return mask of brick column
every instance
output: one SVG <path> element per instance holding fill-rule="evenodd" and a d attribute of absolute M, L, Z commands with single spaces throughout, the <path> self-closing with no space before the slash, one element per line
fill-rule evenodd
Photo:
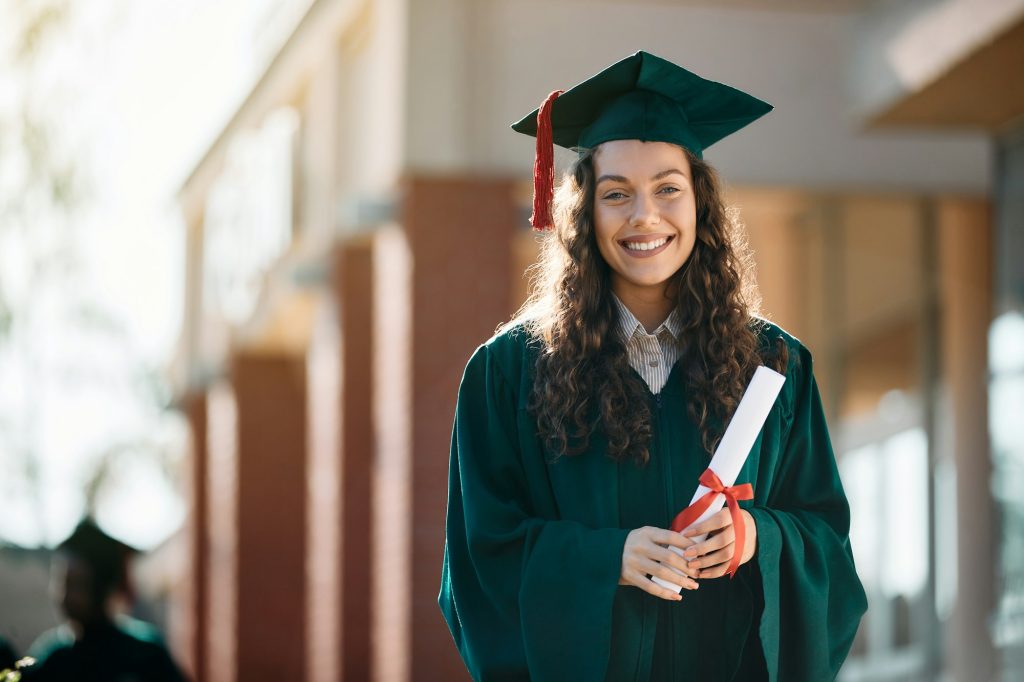
<path fill-rule="evenodd" d="M 335 255 L 334 291 L 337 302 L 341 339 L 340 466 L 340 542 L 341 680 L 370 680 L 371 658 L 371 602 L 373 571 L 371 565 L 372 472 L 375 443 L 372 416 L 374 397 L 372 375 L 373 339 L 373 259 L 372 241 L 364 238 L 341 245 Z"/>
<path fill-rule="evenodd" d="M 236 680 L 306 678 L 306 468 L 307 420 L 304 358 L 281 355 L 263 355 L 242 351 L 233 358 L 231 371 L 237 414 L 237 602 Z"/>
<path fill-rule="evenodd" d="M 309 681 L 370 680 L 372 664 L 371 640 L 373 571 L 371 534 L 374 445 L 372 365 L 373 351 L 373 242 L 366 236 L 338 245 L 331 254 L 331 295 L 323 298 L 308 354 L 307 375 L 309 422 L 308 578 Z"/>
<path fill-rule="evenodd" d="M 498 324 L 508 319 L 519 301 L 512 302 L 510 269 L 514 261 L 511 243 L 519 217 L 514 184 L 510 180 L 414 177 L 407 181 L 402 218 L 412 258 L 411 287 L 411 463 L 411 590 L 411 678 L 418 680 L 445 680 L 468 679 L 437 604 L 443 553 L 449 450 L 457 389 L 465 364 L 475 347 L 489 337 Z"/>
<path fill-rule="evenodd" d="M 203 661 L 207 660 L 207 641 L 208 633 L 206 616 L 208 605 L 208 558 L 206 532 L 209 519 L 207 475 L 208 463 L 207 432 L 207 405 L 205 392 L 188 394 L 183 400 L 181 406 L 189 425 L 190 434 L 188 474 L 188 497 L 189 511 L 186 522 L 189 545 L 189 556 L 187 585 L 189 601 L 187 616 L 188 638 L 188 650 L 182 663 L 188 673 L 199 682 L 203 680 Z"/>

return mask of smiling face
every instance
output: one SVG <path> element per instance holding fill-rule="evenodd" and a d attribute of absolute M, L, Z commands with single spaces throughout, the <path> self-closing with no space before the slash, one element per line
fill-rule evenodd
<path fill-rule="evenodd" d="M 669 143 L 632 140 L 615 140 L 598 145 L 594 154 L 595 187 L 594 202 L 594 226 L 598 249 L 611 269 L 612 288 L 621 299 L 642 299 L 663 298 L 668 281 L 685 263 L 693 251 L 696 235 L 696 204 L 690 165 L 682 148 Z"/>

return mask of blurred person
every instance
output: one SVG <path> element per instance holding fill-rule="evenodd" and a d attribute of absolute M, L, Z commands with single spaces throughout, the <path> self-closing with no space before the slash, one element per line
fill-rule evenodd
<path fill-rule="evenodd" d="M 0 671 L 8 669 L 13 669 L 18 658 L 13 648 L 5 638 L 0 635 Z"/>
<path fill-rule="evenodd" d="M 55 596 L 68 622 L 42 634 L 30 648 L 30 654 L 37 663 L 26 671 L 25 680 L 38 681 L 61 680 L 118 682 L 139 681 L 179 682 L 184 679 L 165 646 L 159 633 L 153 626 L 117 613 L 116 602 L 131 595 L 127 563 L 136 550 L 106 534 L 91 518 L 81 521 L 70 536 L 59 545 L 54 568 Z"/>
<path fill-rule="evenodd" d="M 716 173 L 701 156 L 704 149 L 773 109 L 768 103 L 640 51 L 563 93 L 558 91 L 512 128 L 537 137 L 533 226 L 545 231 L 531 296 L 522 309 L 469 358 L 459 389 L 450 457 L 446 538 L 439 604 L 468 671 L 477 680 L 773 680 L 817 682 L 836 678 L 867 606 L 848 539 L 850 509 L 838 474 L 808 349 L 783 329 L 758 317 L 741 226 L 725 208 Z M 758 364 L 783 372 L 786 380 L 734 487 L 707 478 L 709 459 Z M 699 481 L 732 497 L 733 503 L 699 524 L 675 528 Z M 548 212 L 553 186 L 553 144 L 580 152 Z M 675 592 L 652 581 L 652 575 L 685 588 Z"/>

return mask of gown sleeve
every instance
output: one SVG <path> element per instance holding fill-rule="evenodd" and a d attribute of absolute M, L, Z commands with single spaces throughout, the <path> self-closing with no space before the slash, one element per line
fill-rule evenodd
<path fill-rule="evenodd" d="M 548 490 L 546 481 L 530 481 L 522 462 L 517 429 L 517 402 L 499 364 L 485 344 L 470 358 L 459 391 L 450 455 L 446 537 L 439 604 L 465 665 L 475 680 L 603 680 L 610 652 L 612 606 L 620 577 L 622 552 L 628 530 L 615 528 L 594 529 L 573 521 L 538 517 L 532 503 L 531 490 Z"/>
<path fill-rule="evenodd" d="M 793 382 L 793 409 L 788 434 L 783 437 L 776 476 L 765 504 L 749 508 L 758 530 L 757 562 L 762 582 L 764 605 L 759 632 L 771 682 L 816 682 L 834 679 L 847 655 L 867 605 L 865 593 L 857 575 L 849 539 L 850 512 L 833 453 L 818 388 L 812 372 L 811 355 L 802 345 L 790 351 L 797 361 L 788 380 Z"/>

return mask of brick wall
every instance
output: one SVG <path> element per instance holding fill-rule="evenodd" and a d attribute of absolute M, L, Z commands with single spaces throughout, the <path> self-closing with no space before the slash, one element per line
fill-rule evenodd
<path fill-rule="evenodd" d="M 511 243 L 519 216 L 513 181 L 485 179 L 414 177 L 407 180 L 402 219 L 413 260 L 411 295 L 412 336 L 411 511 L 412 528 L 411 677 L 416 680 L 451 680 L 468 678 L 437 605 L 443 551 L 449 452 L 456 394 L 464 366 L 475 347 L 493 334 L 495 327 L 514 313 L 509 273 L 514 261 Z"/>
<path fill-rule="evenodd" d="M 511 246 L 519 215 L 513 182 L 501 179 L 410 177 L 405 182 L 400 223 L 345 241 L 326 254 L 330 278 L 324 301 L 329 313 L 312 333 L 306 358 L 266 350 L 235 350 L 228 377 L 186 408 L 196 435 L 193 521 L 197 534 L 192 575 L 203 587 L 192 597 L 196 620 L 193 653 L 202 680 L 294 679 L 299 680 L 455 680 L 468 678 L 437 605 L 444 540 L 449 445 L 458 383 L 468 357 L 522 302 L 513 272 L 521 265 Z"/>

